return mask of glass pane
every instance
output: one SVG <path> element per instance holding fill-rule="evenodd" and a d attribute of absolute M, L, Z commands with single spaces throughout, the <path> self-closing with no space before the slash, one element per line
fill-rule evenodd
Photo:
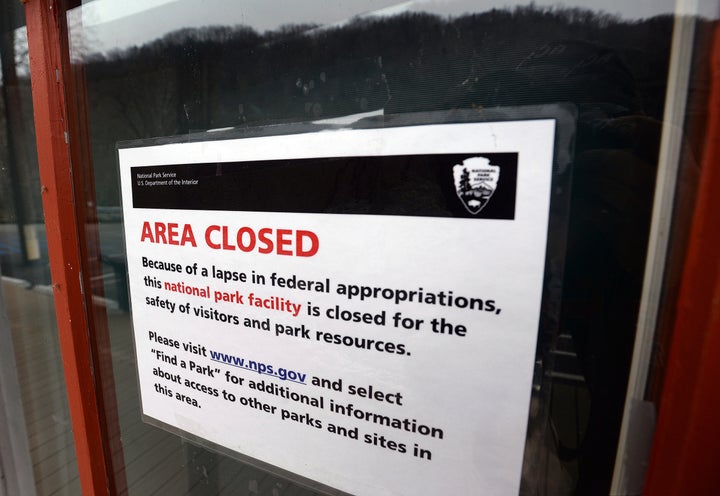
<path fill-rule="evenodd" d="M 521 488 L 521 494 L 607 494 L 613 470 L 638 314 L 663 121 L 675 2 L 536 2 L 527 7 L 510 2 L 284 2 L 218 1 L 199 4 L 190 1 L 114 2 L 95 0 L 68 12 L 73 64 L 85 74 L 83 91 L 77 93 L 78 109 L 86 109 L 90 130 L 87 146 L 94 180 L 95 201 L 103 269 L 97 276 L 96 294 L 106 297 L 98 320 L 108 325 L 116 389 L 108 393 L 117 398 L 122 450 L 117 452 L 118 466 L 124 466 L 129 494 L 277 494 L 310 494 L 307 490 L 142 422 L 128 307 L 116 148 L 117 142 L 291 123 L 343 124 L 404 114 L 407 124 L 424 122 L 429 112 L 475 111 L 482 120 L 485 109 L 551 104 L 570 104 L 577 115 L 564 266 L 550 267 L 545 290 L 554 296 L 544 302 Z"/>
<path fill-rule="evenodd" d="M 0 468 L 2 484 L 11 494 L 72 495 L 80 493 L 72 430 L 69 415 L 50 278 L 38 173 L 28 63 L 28 50 L 23 11 L 17 2 L 3 0 L 0 4 L 0 64 L 2 69 L 0 83 L 0 270 L 3 279 L 0 289 L 0 424 Z"/>

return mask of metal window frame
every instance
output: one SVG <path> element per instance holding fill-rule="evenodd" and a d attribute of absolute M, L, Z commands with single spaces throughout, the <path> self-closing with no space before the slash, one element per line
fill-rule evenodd
<path fill-rule="evenodd" d="M 720 475 L 717 470 L 718 451 L 720 447 L 720 424 L 717 420 L 720 403 L 718 392 L 718 378 L 720 374 L 720 197 L 717 193 L 720 188 L 720 22 L 716 21 L 713 43 L 710 59 L 711 81 L 706 137 L 701 164 L 701 175 L 681 285 L 677 303 L 677 311 L 660 404 L 658 420 L 643 495 L 716 494 L 720 487 Z"/>

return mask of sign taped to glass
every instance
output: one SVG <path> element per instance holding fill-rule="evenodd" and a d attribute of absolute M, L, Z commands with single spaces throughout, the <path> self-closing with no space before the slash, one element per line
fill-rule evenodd
<path fill-rule="evenodd" d="M 143 413 L 150 421 L 259 462 L 352 494 L 423 494 L 453 492 L 488 494 L 518 494 L 543 285 L 556 121 L 537 120 L 346 130 L 122 148 L 118 149 L 134 334 Z"/>

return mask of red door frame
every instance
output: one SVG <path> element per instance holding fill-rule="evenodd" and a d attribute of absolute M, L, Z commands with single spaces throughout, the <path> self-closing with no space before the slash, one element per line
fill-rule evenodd
<path fill-rule="evenodd" d="M 117 442 L 116 405 L 107 396 L 108 387 L 112 391 L 112 377 L 108 377 L 107 356 L 102 360 L 98 339 L 106 340 L 92 316 L 91 294 L 85 294 L 83 287 L 89 288 L 89 260 L 84 239 L 94 234 L 86 232 L 85 213 L 88 179 L 74 181 L 73 176 L 88 167 L 73 168 L 72 164 L 80 152 L 71 153 L 70 140 L 88 136 L 72 136 L 72 127 L 82 134 L 83 118 L 68 110 L 66 91 L 77 92 L 69 62 L 64 6 L 56 0 L 24 0 L 26 11 L 36 135 L 48 245 L 61 349 L 83 494 L 110 496 L 126 492 L 122 467 L 113 466 L 123 461 L 112 458 L 112 445 Z M 720 446 L 720 424 L 717 420 L 720 402 L 716 384 L 720 373 L 720 252 L 720 70 L 720 29 L 716 28 L 711 60 L 712 86 L 706 144 L 702 161 L 702 174 L 687 259 L 680 293 L 674 334 L 660 406 L 659 418 L 644 495 L 711 494 L 720 488 L 717 463 Z"/>
<path fill-rule="evenodd" d="M 33 105 L 40 178 L 53 291 L 61 350 L 80 481 L 83 494 L 105 496 L 126 493 L 126 485 L 110 356 L 109 335 L 103 313 L 94 306 L 91 278 L 101 264 L 98 253 L 88 253 L 91 246 L 99 247 L 98 231 L 87 229 L 94 210 L 94 190 L 88 140 L 87 115 L 83 113 L 85 98 L 83 74 L 77 77 L 69 59 L 66 13 L 68 5 L 57 0 L 24 0 L 28 38 Z M 69 108 L 68 97 L 75 106 Z"/>
<path fill-rule="evenodd" d="M 720 473 L 717 468 L 720 457 L 720 423 L 717 418 L 720 407 L 720 195 L 720 72 L 720 25 L 716 24 L 710 59 L 711 86 L 708 104 L 708 118 L 705 144 L 701 161 L 701 174 L 683 276 L 677 303 L 677 311 L 660 404 L 658 420 L 644 493 L 648 495 L 717 494 L 720 490 Z"/>

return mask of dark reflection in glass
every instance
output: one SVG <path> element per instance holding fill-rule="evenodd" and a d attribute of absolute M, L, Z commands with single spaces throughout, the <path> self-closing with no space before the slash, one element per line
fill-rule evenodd
<path fill-rule="evenodd" d="M 283 121 L 305 121 L 383 109 L 387 113 L 564 101 L 571 101 L 598 115 L 638 112 L 661 118 L 672 19 L 669 15 L 633 23 L 576 9 L 547 11 L 529 7 L 510 11 L 497 10 L 449 19 L 425 13 L 356 20 L 336 29 L 293 25 L 260 34 L 249 27 L 214 27 L 179 30 L 146 45 L 104 55 L 97 53 L 86 58 L 92 116 L 103 121 L 93 134 L 95 143 L 107 134 L 106 142 L 178 134 L 200 130 Z M 107 181 L 97 189 L 100 205 L 118 204 L 116 186 Z M 114 150 L 107 147 L 96 167 L 112 167 Z"/>
<path fill-rule="evenodd" d="M 541 336 L 539 352 L 544 361 L 543 395 L 533 407 L 549 414 L 549 422 L 530 423 L 522 494 L 607 494 L 613 467 L 637 319 L 665 97 L 673 19 L 669 14 L 633 20 L 581 8 L 518 7 L 453 16 L 434 3 L 433 12 L 413 11 L 390 15 L 362 16 L 324 26 L 309 19 L 263 31 L 247 26 L 220 26 L 179 29 L 140 46 L 101 52 L 75 47 L 75 63 L 85 65 L 90 113 L 92 148 L 103 253 L 122 254 L 115 149 L 117 141 L 175 135 L 221 128 L 323 120 L 353 115 L 359 118 L 405 113 L 473 108 L 481 119 L 484 108 L 559 103 L 573 103 L 578 114 L 560 336 Z M 224 493 L 246 474 L 230 460 L 197 448 L 184 447 L 192 465 L 185 470 L 190 483 L 168 474 L 174 485 L 204 494 Z M 129 339 L 115 337 L 129 334 L 129 322 L 123 315 L 109 318 L 115 346 L 128 367 L 115 367 L 120 378 L 130 370 Z M 121 410 L 121 423 L 139 433 L 149 432 L 157 444 L 177 445 L 173 437 L 139 424 L 136 397 L 134 407 Z M 133 455 L 140 447 L 125 446 L 130 494 L 142 494 L 133 489 Z M 107 31 L 100 25 L 86 31 L 85 43 Z M 119 299 L 125 288 L 112 282 L 107 293 Z M 249 475 L 250 494 L 258 494 L 256 475 Z M 111 278 L 122 281 L 124 267 L 120 264 Z M 698 30 L 708 30 L 709 22 L 698 20 Z M 238 474 L 226 478 L 219 466 Z M 133 17 L 150 18 L 152 11 Z M 270 490 L 276 479 L 265 479 Z M 82 34 L 81 24 L 70 26 Z M 121 404 L 129 404 L 118 390 Z"/>

